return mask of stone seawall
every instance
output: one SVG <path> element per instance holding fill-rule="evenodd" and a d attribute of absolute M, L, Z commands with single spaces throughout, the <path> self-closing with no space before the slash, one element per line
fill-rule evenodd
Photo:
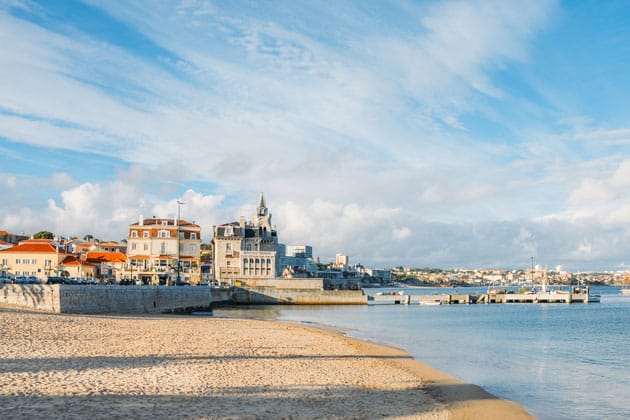
<path fill-rule="evenodd" d="M 127 314 L 148 313 L 161 313 L 176 312 L 196 309 L 209 308 L 213 302 L 230 300 L 231 294 L 230 290 L 218 290 L 206 287 L 113 286 L 57 285 L 21 285 L 10 284 L 0 286 L 0 306 L 16 307 L 51 312 L 96 314 L 97 313 L 123 313 Z"/>
<path fill-rule="evenodd" d="M 59 286 L 43 285 L 30 285 L 8 284 L 0 284 L 0 307 L 15 307 L 50 312 L 59 312 L 60 305 L 59 298 Z"/>
<path fill-rule="evenodd" d="M 232 296 L 232 302 L 240 304 L 284 304 L 307 305 L 367 305 L 367 296 L 363 295 L 362 291 L 352 291 L 342 290 L 338 291 L 328 290 L 298 289 L 279 289 L 268 287 L 254 287 L 240 288 L 236 287 Z"/>

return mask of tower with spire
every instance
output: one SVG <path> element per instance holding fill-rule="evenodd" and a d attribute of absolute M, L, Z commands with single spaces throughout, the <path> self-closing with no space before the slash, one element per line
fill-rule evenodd
<path fill-rule="evenodd" d="M 263 193 L 261 192 L 258 206 L 252 219 L 255 226 L 262 229 L 266 233 L 270 234 L 272 229 L 271 226 L 271 214 L 266 206 Z"/>

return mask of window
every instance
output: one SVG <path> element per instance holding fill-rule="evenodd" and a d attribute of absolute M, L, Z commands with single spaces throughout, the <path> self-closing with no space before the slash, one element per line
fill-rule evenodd
<path fill-rule="evenodd" d="M 184 246 L 183 244 L 179 244 L 179 251 L 180 253 L 184 251 Z"/>
<path fill-rule="evenodd" d="M 196 240 L 197 238 L 197 234 L 193 232 L 193 233 L 190 234 L 190 239 L 192 240 Z"/>
<path fill-rule="evenodd" d="M 36 263 L 37 265 L 37 260 L 36 259 L 32 259 L 31 262 L 31 264 L 35 265 Z"/>
<path fill-rule="evenodd" d="M 5 266 L 8 264 L 8 260 L 6 259 L 2 259 L 2 265 Z"/>
<path fill-rule="evenodd" d="M 136 245 L 137 245 L 135 242 L 131 244 L 131 248 L 132 250 L 136 250 Z"/>
<path fill-rule="evenodd" d="M 225 236 L 233 236 L 234 234 L 233 227 L 231 226 L 229 226 L 225 228 Z"/>
<path fill-rule="evenodd" d="M 168 231 L 164 230 L 160 231 L 159 230 L 158 237 L 161 238 L 168 238 L 170 237 L 170 233 Z"/>
<path fill-rule="evenodd" d="M 226 242 L 226 247 L 225 249 L 227 253 L 230 253 L 232 250 L 232 244 L 228 242 L 227 244 Z"/>
<path fill-rule="evenodd" d="M 148 231 L 144 231 L 143 233 L 143 237 L 145 238 L 149 238 L 150 236 L 150 232 Z"/>
<path fill-rule="evenodd" d="M 143 244 L 143 250 L 146 251 L 148 250 L 148 244 L 144 243 L 146 244 Z"/>
<path fill-rule="evenodd" d="M 190 244 L 190 254 L 196 254 L 197 250 L 196 249 L 196 245 L 192 244 L 191 246 Z"/>
<path fill-rule="evenodd" d="M 20 259 L 16 259 L 16 264 L 21 264 L 21 260 Z"/>
<path fill-rule="evenodd" d="M 131 232 L 131 237 L 133 238 L 137 238 L 138 236 L 138 232 L 134 230 L 134 231 Z"/>
<path fill-rule="evenodd" d="M 167 226 L 168 225 L 168 221 L 166 220 L 164 220 L 160 223 L 164 226 Z"/>
<path fill-rule="evenodd" d="M 167 251 L 167 244 L 164 242 L 162 242 L 160 246 L 160 253 L 163 255 L 165 255 Z"/>
<path fill-rule="evenodd" d="M 185 239 L 185 235 L 184 232 L 179 232 L 179 239 Z"/>

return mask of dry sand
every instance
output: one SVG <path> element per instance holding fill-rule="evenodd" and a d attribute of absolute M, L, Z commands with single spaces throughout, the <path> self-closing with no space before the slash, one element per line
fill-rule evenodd
<path fill-rule="evenodd" d="M 88 316 L 46 314 L 0 309 L 0 414 L 4 418 L 122 418 L 321 419 L 339 418 L 350 419 L 391 418 L 408 419 L 489 419 L 532 418 L 521 406 L 494 397 L 476 386 L 460 382 L 414 360 L 401 350 L 355 340 L 327 331 L 281 322 L 205 317 L 156 317 Z"/>

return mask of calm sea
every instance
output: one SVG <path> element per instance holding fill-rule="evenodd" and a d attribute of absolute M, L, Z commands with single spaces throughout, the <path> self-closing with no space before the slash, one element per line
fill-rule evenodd
<path fill-rule="evenodd" d="M 531 413 L 540 419 L 626 419 L 630 418 L 630 306 L 630 297 L 620 296 L 618 287 L 591 288 L 602 295 L 602 303 L 580 304 L 514 304 L 421 306 L 417 305 L 341 306 L 279 306 L 251 307 L 242 311 L 225 309 L 216 312 L 329 325 L 345 330 L 348 336 L 384 343 L 405 349 L 417 359 L 462 380 L 479 385 L 495 395 L 520 403 Z M 395 289 L 411 293 L 443 293 L 445 289 Z"/>

